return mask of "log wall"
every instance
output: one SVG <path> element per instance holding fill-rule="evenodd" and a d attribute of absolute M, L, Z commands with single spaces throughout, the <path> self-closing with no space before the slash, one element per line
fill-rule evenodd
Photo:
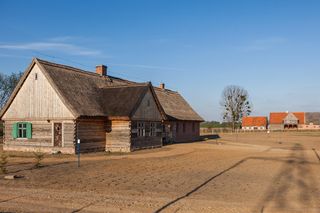
<path fill-rule="evenodd" d="M 77 127 L 77 138 L 79 138 L 81 142 L 80 149 L 81 147 L 81 152 L 103 151 L 105 151 L 106 147 L 106 122 L 103 120 L 93 120 L 89 119 L 87 120 L 79 120 L 78 119 L 76 129 Z"/>
<path fill-rule="evenodd" d="M 106 124 L 106 130 L 107 128 L 106 137 L 106 151 L 115 152 L 129 152 L 132 150 L 130 149 L 131 143 L 131 131 L 130 133 L 131 126 L 130 128 L 131 122 L 129 121 L 108 121 Z"/>
<path fill-rule="evenodd" d="M 134 150 L 150 148 L 161 147 L 162 145 L 162 123 L 160 122 L 152 122 L 156 124 L 156 134 L 153 136 L 150 135 L 150 122 L 144 122 L 145 128 L 145 136 L 138 136 L 137 131 L 137 122 L 142 122 L 140 121 L 132 121 L 131 130 L 131 148 L 132 152 Z"/>
<path fill-rule="evenodd" d="M 171 132 L 167 132 L 167 135 L 170 135 L 172 138 L 172 142 L 186 142 L 198 140 L 200 136 L 200 124 L 199 122 L 185 121 L 169 121 L 171 122 L 166 122 L 167 125 L 170 125 L 170 129 L 168 129 L 166 130 Z M 185 132 L 183 129 L 183 125 L 185 125 Z M 193 127 L 194 124 L 194 129 Z"/>
<path fill-rule="evenodd" d="M 62 121 L 60 120 L 6 120 L 4 123 L 4 150 L 13 151 L 33 151 L 52 152 L 53 150 L 60 151 L 63 153 L 74 153 L 75 128 L 75 124 L 73 120 Z M 28 122 L 32 123 L 32 139 L 27 139 L 13 138 L 12 134 L 13 124 L 17 122 Z M 62 147 L 53 147 L 53 122 L 62 123 Z"/>

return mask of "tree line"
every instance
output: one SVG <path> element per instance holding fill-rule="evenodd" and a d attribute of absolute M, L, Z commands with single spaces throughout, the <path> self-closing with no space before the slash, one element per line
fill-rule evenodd
<path fill-rule="evenodd" d="M 23 73 L 19 72 L 21 73 L 13 73 L 9 75 L 8 75 L 1 73 L 0 74 L 0 110 L 2 109 L 8 100 L 11 94 L 18 83 Z"/>

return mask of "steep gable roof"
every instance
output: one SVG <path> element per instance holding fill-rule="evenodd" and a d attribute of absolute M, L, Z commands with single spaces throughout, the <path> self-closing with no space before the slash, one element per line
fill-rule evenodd
<path fill-rule="evenodd" d="M 283 124 L 284 119 L 285 119 L 288 114 L 287 112 L 272 112 L 271 111 L 269 120 L 270 119 L 269 123 L 272 124 Z M 300 125 L 305 123 L 305 113 L 303 112 L 292 112 L 292 113 L 298 120 Z"/>
<path fill-rule="evenodd" d="M 169 120 L 175 120 L 196 121 L 203 121 L 203 118 L 197 114 L 183 97 L 177 92 L 171 91 L 171 90 L 154 87 L 155 92 L 161 104 L 161 105 Z"/>
<path fill-rule="evenodd" d="M 38 59 L 34 59 L 29 67 L 24 74 L 5 107 L 3 109 L 0 114 L 0 118 L 9 106 L 35 63 L 37 63 L 40 68 L 43 72 L 52 86 L 65 104 L 76 117 L 89 116 L 125 117 L 129 118 L 148 90 L 150 89 L 155 99 L 157 98 L 150 83 L 137 83 L 109 76 L 101 76 L 92 72 L 88 72 L 68 66 L 53 63 Z M 160 113 L 164 116 L 164 113 L 157 99 L 156 101 Z"/>
<path fill-rule="evenodd" d="M 243 127 L 254 126 L 267 126 L 267 117 L 261 117 L 255 116 L 257 117 L 249 116 L 247 117 L 243 117 L 242 120 L 242 125 Z"/>

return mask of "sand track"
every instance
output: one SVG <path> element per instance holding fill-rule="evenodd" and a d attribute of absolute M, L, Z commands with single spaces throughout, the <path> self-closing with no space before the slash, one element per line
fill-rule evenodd
<path fill-rule="evenodd" d="M 317 155 L 320 149 L 320 140 L 314 135 L 299 135 L 293 133 L 280 136 L 276 133 L 272 135 L 254 133 L 256 134 L 222 135 L 218 141 L 211 140 L 204 142 L 172 145 L 161 149 L 146 150 L 124 155 L 88 154 L 81 157 L 81 167 L 77 168 L 75 156 L 50 156 L 45 159 L 43 168 L 33 169 L 33 156 L 16 153 L 11 153 L 9 172 L 13 174 L 25 175 L 25 178 L 12 181 L 0 179 L 0 211 L 15 212 L 229 212 L 320 212 L 320 191 L 319 187 L 320 175 L 320 161 Z"/>

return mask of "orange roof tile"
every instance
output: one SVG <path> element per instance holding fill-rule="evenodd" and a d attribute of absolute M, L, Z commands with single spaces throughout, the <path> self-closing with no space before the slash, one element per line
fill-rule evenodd
<path fill-rule="evenodd" d="M 288 114 L 287 112 L 271 112 L 270 115 L 269 120 L 270 118 L 269 123 L 272 124 L 282 124 L 283 122 L 283 121 Z M 304 124 L 305 122 L 305 113 L 303 112 L 292 112 L 297 118 L 299 120 L 299 124 Z"/>
<path fill-rule="evenodd" d="M 248 126 L 267 126 L 267 117 L 243 117 L 242 120 L 242 125 L 243 127 Z"/>

